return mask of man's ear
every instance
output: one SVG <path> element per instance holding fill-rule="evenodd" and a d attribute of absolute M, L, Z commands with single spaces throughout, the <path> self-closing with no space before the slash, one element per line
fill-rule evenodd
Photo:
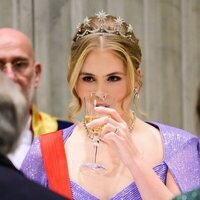
<path fill-rule="evenodd" d="M 35 88 L 37 88 L 38 87 L 41 76 L 42 67 L 40 63 L 35 63 Z"/>

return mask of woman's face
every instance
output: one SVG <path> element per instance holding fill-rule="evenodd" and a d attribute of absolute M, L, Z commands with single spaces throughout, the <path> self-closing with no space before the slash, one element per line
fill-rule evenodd
<path fill-rule="evenodd" d="M 124 98 L 127 94 L 128 90 L 128 78 L 123 61 L 109 50 L 98 48 L 90 53 L 87 57 L 83 65 L 77 82 L 76 89 L 77 93 L 83 103 L 83 98 L 89 96 L 91 92 L 95 92 L 97 95 L 104 93 L 108 94 L 114 100 L 115 108 L 120 112 L 121 107 Z M 129 108 L 130 100 L 124 104 Z"/>

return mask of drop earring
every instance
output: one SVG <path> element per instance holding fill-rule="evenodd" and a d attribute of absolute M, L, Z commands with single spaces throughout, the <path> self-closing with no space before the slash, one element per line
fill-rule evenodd
<path fill-rule="evenodd" d="M 134 88 L 133 95 L 134 93 L 133 97 L 134 101 L 138 101 L 139 100 L 139 96 L 138 89 L 136 88 Z"/>

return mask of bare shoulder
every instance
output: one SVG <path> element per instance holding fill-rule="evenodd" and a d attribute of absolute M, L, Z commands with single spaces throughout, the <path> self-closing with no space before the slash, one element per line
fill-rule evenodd
<path fill-rule="evenodd" d="M 136 131 L 138 131 L 141 136 L 142 137 L 149 138 L 147 139 L 154 143 L 161 144 L 162 144 L 162 139 L 161 134 L 159 128 L 157 128 L 154 126 L 139 119 L 137 119 Z"/>
<path fill-rule="evenodd" d="M 164 148 L 162 139 L 161 134 L 158 128 L 155 127 L 139 119 L 137 119 L 137 121 L 135 129 L 135 133 L 136 143 L 139 149 L 141 149 L 142 152 L 144 157 L 147 161 L 153 167 L 162 162 L 164 155 Z"/>

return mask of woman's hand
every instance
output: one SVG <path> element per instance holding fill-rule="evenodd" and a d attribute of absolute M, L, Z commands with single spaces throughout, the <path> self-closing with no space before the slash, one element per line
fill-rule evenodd
<path fill-rule="evenodd" d="M 108 144 L 108 145 L 112 147 L 117 154 L 121 160 L 130 171 L 141 195 L 142 199 L 146 200 L 155 199 L 170 199 L 173 197 L 173 193 L 166 186 L 159 177 L 150 166 L 146 163 L 141 154 L 137 148 L 134 141 L 133 136 L 130 132 L 127 124 L 121 117 L 117 111 L 111 108 L 100 107 L 96 107 L 96 112 L 104 116 L 99 118 L 87 124 L 88 127 L 94 127 L 99 125 L 103 125 L 103 127 L 100 138 Z"/>
<path fill-rule="evenodd" d="M 91 128 L 97 126 L 102 126 L 103 124 L 103 128 L 100 136 L 102 140 L 114 148 L 115 151 L 125 165 L 129 168 L 131 167 L 134 158 L 140 158 L 140 154 L 135 145 L 132 137 L 127 124 L 121 117 L 117 111 L 115 109 L 103 107 L 96 107 L 95 109 L 98 114 L 104 116 L 99 118 L 98 118 L 87 124 L 87 126 Z"/>

